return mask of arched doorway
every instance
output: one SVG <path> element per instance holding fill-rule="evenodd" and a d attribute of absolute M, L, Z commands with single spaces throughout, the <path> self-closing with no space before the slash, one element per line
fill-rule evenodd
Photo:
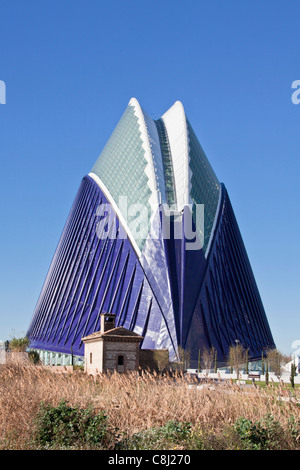
<path fill-rule="evenodd" d="M 117 360 L 117 371 L 121 373 L 124 372 L 125 372 L 125 359 L 124 355 L 118 355 Z"/>

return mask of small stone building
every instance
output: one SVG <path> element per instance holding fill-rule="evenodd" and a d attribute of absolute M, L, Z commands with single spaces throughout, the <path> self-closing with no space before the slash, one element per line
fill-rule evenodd
<path fill-rule="evenodd" d="M 101 314 L 101 330 L 81 339 L 84 344 L 84 368 L 86 373 L 90 375 L 95 375 L 99 373 L 116 371 L 121 373 L 138 370 L 139 366 L 139 347 L 143 337 L 123 327 L 115 327 L 115 314 Z"/>

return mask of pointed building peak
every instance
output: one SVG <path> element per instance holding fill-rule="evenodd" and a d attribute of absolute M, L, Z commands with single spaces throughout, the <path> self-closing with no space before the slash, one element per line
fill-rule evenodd
<path fill-rule="evenodd" d="M 166 111 L 162 117 L 166 115 L 168 113 L 172 111 L 173 112 L 179 113 L 183 113 L 185 117 L 185 112 L 183 104 L 180 100 L 176 100 L 172 106 Z"/>
<path fill-rule="evenodd" d="M 141 106 L 138 100 L 134 97 L 132 97 L 129 101 L 128 106 L 132 106 L 141 108 Z"/>
<path fill-rule="evenodd" d="M 189 168 L 188 164 L 189 160 L 189 148 L 187 126 L 187 121 L 183 105 L 182 105 L 181 101 L 176 101 L 164 114 L 161 119 L 164 123 L 168 138 L 172 158 L 177 200 L 177 210 L 181 211 L 184 207 L 186 205 L 190 203 L 189 190 Z"/>
<path fill-rule="evenodd" d="M 163 118 L 163 117 L 169 113 L 174 113 L 178 114 L 179 113 L 185 116 L 185 112 L 183 104 L 180 100 L 176 100 L 165 112 L 161 117 Z M 138 99 L 134 97 L 133 97 L 128 101 L 128 106 L 132 106 L 141 110 L 144 114 L 145 112 Z"/>

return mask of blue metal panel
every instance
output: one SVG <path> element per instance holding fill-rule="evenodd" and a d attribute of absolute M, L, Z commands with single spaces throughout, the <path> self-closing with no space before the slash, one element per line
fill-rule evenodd
<path fill-rule="evenodd" d="M 226 189 L 222 184 L 222 202 L 220 207 L 215 235 L 207 261 L 206 269 L 190 326 L 188 336 L 185 347 L 192 351 L 192 360 L 196 363 L 198 355 L 198 351 L 204 348 L 214 347 L 217 351 L 218 360 L 224 363 L 227 359 L 230 345 L 234 345 L 237 338 L 244 347 L 249 349 L 249 358 L 256 359 L 261 357 L 262 351 L 266 348 L 274 348 L 275 346 L 262 303 L 248 258 Z"/>
<path fill-rule="evenodd" d="M 129 240 L 119 238 L 118 233 L 114 239 L 97 237 L 98 209 L 100 203 L 107 204 L 108 202 L 95 182 L 88 176 L 83 179 L 60 240 L 41 293 L 28 332 L 32 348 L 71 353 L 83 355 L 82 337 L 100 329 L 100 313 L 111 311 L 115 312 L 117 324 L 144 333 L 143 347 L 153 348 L 157 343 L 156 334 L 159 339 L 161 346 L 170 348 L 171 356 L 175 354 L 175 347 L 169 335 L 162 310 L 157 301 L 143 269 Z M 117 229 L 120 223 L 114 213 Z"/>
<path fill-rule="evenodd" d="M 217 351 L 219 361 L 225 361 L 230 346 L 237 338 L 249 351 L 250 356 L 259 358 L 264 347 L 275 347 L 244 245 L 234 215 L 226 189 L 222 186 L 222 198 L 214 237 L 207 260 L 202 250 L 192 251 L 186 250 L 186 239 L 174 240 L 174 228 L 171 223 L 171 238 L 166 240 L 162 236 L 159 215 L 154 223 L 159 234 L 155 240 L 147 239 L 140 261 L 128 239 L 119 239 L 118 234 L 119 222 L 116 216 L 117 237 L 102 239 L 97 235 L 97 224 L 99 220 L 96 214 L 98 206 L 108 202 L 95 182 L 88 176 L 83 179 L 60 240 L 41 293 L 28 333 L 33 348 L 83 355 L 82 337 L 100 329 L 100 312 L 116 312 L 116 324 L 138 332 L 144 336 L 142 348 L 168 348 L 173 360 L 179 345 L 190 350 L 193 362 L 197 359 L 199 349 L 213 346 Z"/>

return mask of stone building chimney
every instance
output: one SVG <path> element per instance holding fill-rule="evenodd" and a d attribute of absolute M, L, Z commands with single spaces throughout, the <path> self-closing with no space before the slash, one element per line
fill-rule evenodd
<path fill-rule="evenodd" d="M 115 328 L 115 321 L 116 315 L 111 313 L 102 313 L 101 316 L 101 333 L 105 333 L 105 332 L 114 328 Z"/>

